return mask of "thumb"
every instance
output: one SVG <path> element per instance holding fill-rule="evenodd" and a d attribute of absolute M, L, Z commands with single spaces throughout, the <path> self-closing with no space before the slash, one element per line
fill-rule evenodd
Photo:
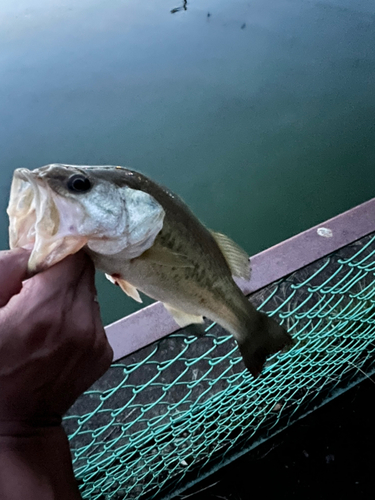
<path fill-rule="evenodd" d="M 5 306 L 13 295 L 19 293 L 22 287 L 22 281 L 28 277 L 27 272 L 27 267 L 30 251 L 19 248 L 19 249 L 4 251 L 0 251 L 0 307 Z"/>

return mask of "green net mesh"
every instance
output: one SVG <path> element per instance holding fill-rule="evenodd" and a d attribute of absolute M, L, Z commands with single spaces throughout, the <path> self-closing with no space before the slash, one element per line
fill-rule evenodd
<path fill-rule="evenodd" d="M 113 364 L 109 371 L 77 401 L 64 421 L 70 440 L 74 467 L 83 498 L 110 499 L 157 498 L 182 488 L 254 446 L 346 388 L 372 373 L 375 366 L 375 308 L 375 237 L 374 233 L 308 266 L 252 295 L 249 299 L 259 308 L 285 325 L 295 340 L 293 347 L 270 358 L 262 376 L 255 380 L 246 371 L 232 336 L 215 324 L 207 324 L 205 336 L 196 336 L 190 327 L 161 340 Z"/>

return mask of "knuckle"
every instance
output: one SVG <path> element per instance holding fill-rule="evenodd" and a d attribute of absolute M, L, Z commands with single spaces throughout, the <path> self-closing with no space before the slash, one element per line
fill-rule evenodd
<path fill-rule="evenodd" d="M 114 353 L 112 348 L 108 341 L 107 337 L 105 333 L 104 328 L 101 328 L 99 332 L 97 330 L 95 346 L 95 350 L 102 363 L 108 367 L 112 362 Z"/>
<path fill-rule="evenodd" d="M 107 362 L 109 366 L 113 361 L 114 353 L 113 349 L 107 340 L 106 344 L 105 355 L 106 362 Z"/>

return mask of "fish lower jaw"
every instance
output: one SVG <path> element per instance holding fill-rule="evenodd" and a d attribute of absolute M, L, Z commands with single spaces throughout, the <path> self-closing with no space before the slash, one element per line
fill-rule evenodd
<path fill-rule="evenodd" d="M 72 237 L 66 236 L 66 237 L 46 239 L 44 240 L 37 240 L 32 250 L 28 264 L 28 271 L 34 273 L 39 272 L 46 269 L 59 262 L 69 255 L 76 253 L 86 245 L 87 241 L 87 237 Z"/>

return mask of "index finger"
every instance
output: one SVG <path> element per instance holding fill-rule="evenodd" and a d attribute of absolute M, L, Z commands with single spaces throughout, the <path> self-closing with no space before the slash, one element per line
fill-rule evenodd
<path fill-rule="evenodd" d="M 62 299 L 65 293 L 74 291 L 77 287 L 83 276 L 87 273 L 94 275 L 95 273 L 94 266 L 90 258 L 82 251 L 75 254 L 71 255 L 49 268 L 37 274 L 28 280 L 25 284 L 25 289 L 32 288 L 34 294 L 44 299 L 48 296 L 52 299 L 56 295 Z"/>
<path fill-rule="evenodd" d="M 95 294 L 94 285 L 94 267 L 90 258 L 82 252 L 70 256 L 44 271 L 41 272 L 28 279 L 24 282 L 21 293 L 13 297 L 7 306 L 0 311 L 0 313 L 5 312 L 9 315 L 16 315 L 18 324 L 23 321 L 27 324 L 28 319 L 32 318 L 34 322 L 39 321 L 49 324 L 55 325 L 64 320 L 65 315 L 70 311 L 77 298 L 77 293 L 80 289 L 79 284 L 86 275 L 92 275 L 92 290 L 88 286 L 85 294 L 88 301 L 94 303 L 93 299 Z"/>
<path fill-rule="evenodd" d="M 5 251 L 0 251 L 0 308 L 6 305 L 12 296 L 20 292 L 22 285 L 22 281 L 28 277 L 27 272 L 27 267 L 30 251 L 21 248 Z"/>

